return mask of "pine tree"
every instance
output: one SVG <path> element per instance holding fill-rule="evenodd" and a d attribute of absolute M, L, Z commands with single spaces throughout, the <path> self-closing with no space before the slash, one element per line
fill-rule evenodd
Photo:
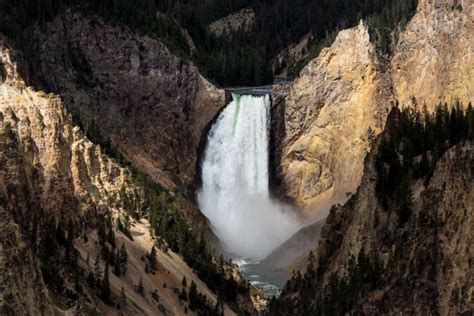
<path fill-rule="evenodd" d="M 157 253 L 155 247 L 153 246 L 149 254 L 148 255 L 149 267 L 148 265 L 150 273 L 154 273 L 156 271 L 157 259 Z"/>
<path fill-rule="evenodd" d="M 125 243 L 122 243 L 122 245 L 120 249 L 119 258 L 120 267 L 121 273 L 125 275 L 127 274 L 128 256 L 126 248 Z"/>
<path fill-rule="evenodd" d="M 122 308 L 127 305 L 127 299 L 124 288 L 122 285 L 121 290 L 119 301 L 119 308 Z"/>
<path fill-rule="evenodd" d="M 108 243 L 113 247 L 111 248 L 115 248 L 115 235 L 112 227 L 110 227 L 109 230 L 107 238 Z"/>
<path fill-rule="evenodd" d="M 183 276 L 182 282 L 182 286 L 185 287 L 187 286 L 187 281 L 186 276 Z"/>
<path fill-rule="evenodd" d="M 91 288 L 95 288 L 96 284 L 95 278 L 93 272 L 91 272 L 93 271 L 89 272 L 89 274 L 87 278 L 87 282 Z"/>
<path fill-rule="evenodd" d="M 98 229 L 97 231 L 99 243 L 102 246 L 104 246 L 106 238 L 106 234 L 105 229 L 104 219 L 101 219 L 99 223 Z"/>
<path fill-rule="evenodd" d="M 143 297 L 144 293 L 144 288 L 142 278 L 141 279 L 140 277 L 139 282 L 137 286 L 137 290 Z"/>
<path fill-rule="evenodd" d="M 106 263 L 104 275 L 102 280 L 102 284 L 101 289 L 102 299 L 105 303 L 110 304 L 111 300 L 111 292 L 109 278 L 109 266 L 107 261 Z"/>
<path fill-rule="evenodd" d="M 120 277 L 122 273 L 121 268 L 120 255 L 120 251 L 118 248 L 114 256 L 115 257 L 114 262 L 114 267 L 113 271 L 116 276 Z"/>
<path fill-rule="evenodd" d="M 68 225 L 68 233 L 67 237 L 66 248 L 67 250 L 73 247 L 74 241 L 74 226 L 72 220 L 69 220 Z"/>
<path fill-rule="evenodd" d="M 99 286 L 100 288 L 100 284 L 99 283 L 101 279 L 102 281 L 102 273 L 100 265 L 100 259 L 99 255 L 97 255 L 94 267 L 94 279 L 96 280 L 98 288 Z"/>
<path fill-rule="evenodd" d="M 197 290 L 197 287 L 194 281 L 192 281 L 189 290 L 189 309 L 193 311 L 195 311 L 199 306 L 199 294 Z"/>

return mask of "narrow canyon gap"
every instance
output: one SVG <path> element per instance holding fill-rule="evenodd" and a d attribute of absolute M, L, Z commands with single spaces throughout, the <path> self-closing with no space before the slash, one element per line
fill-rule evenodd
<path fill-rule="evenodd" d="M 233 94 L 233 100 L 221 113 L 209 132 L 206 150 L 201 164 L 202 172 L 202 187 L 198 193 L 198 200 L 200 208 L 210 221 L 212 228 L 221 241 L 226 251 L 239 256 L 257 259 L 265 258 L 269 253 L 292 236 L 301 226 L 294 212 L 288 207 L 272 199 L 269 190 L 269 151 L 270 100 L 268 95 L 260 96 Z"/>

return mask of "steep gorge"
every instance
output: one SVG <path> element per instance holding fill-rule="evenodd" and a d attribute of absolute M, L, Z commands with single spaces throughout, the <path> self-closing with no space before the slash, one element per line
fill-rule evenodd
<path fill-rule="evenodd" d="M 457 97 L 465 104 L 474 100 L 474 63 L 472 59 L 474 24 L 474 7 L 471 1 L 455 1 L 421 0 L 414 16 L 399 36 L 392 53 L 382 58 L 371 38 L 371 30 L 363 21 L 355 28 L 341 31 L 331 47 L 323 49 L 319 56 L 307 65 L 293 84 L 276 88 L 273 95 L 274 103 L 275 165 L 277 194 L 301 207 L 308 218 L 320 218 L 325 216 L 331 204 L 343 202 L 357 189 L 362 175 L 364 158 L 369 150 L 371 142 L 383 129 L 389 108 L 397 102 L 402 106 L 413 106 L 421 110 L 425 103 L 430 111 L 440 102 L 451 102 Z"/>
<path fill-rule="evenodd" d="M 149 36 L 135 34 L 123 27 L 105 23 L 98 17 L 85 17 L 73 11 L 69 11 L 57 17 L 43 28 L 37 27 L 34 33 L 34 43 L 39 65 L 37 74 L 49 90 L 60 95 L 72 113 L 79 115 L 83 121 L 95 127 L 103 135 L 111 140 L 111 144 L 126 156 L 127 160 L 157 181 L 169 187 L 182 184 L 192 185 L 195 178 L 198 151 L 202 133 L 208 124 L 225 104 L 225 92 L 215 87 L 199 74 L 198 70 L 191 63 L 173 55 L 160 41 Z"/>
<path fill-rule="evenodd" d="M 0 224 L 5 242 L 0 249 L 0 264 L 6 273 L 0 276 L 7 287 L 8 308 L 21 309 L 33 314 L 57 307 L 55 302 L 50 303 L 48 289 L 41 277 L 39 263 L 28 246 L 21 224 L 34 209 L 63 218 L 75 218 L 82 228 L 93 227 L 98 214 L 124 214 L 126 201 L 143 198 L 143 188 L 135 182 L 130 171 L 104 155 L 100 148 L 85 138 L 80 128 L 74 126 L 68 111 L 80 117 L 86 131 L 97 130 L 136 167 L 167 187 L 193 188 L 200 142 L 210 122 L 224 105 L 225 94 L 203 78 L 192 64 L 172 55 L 161 42 L 148 36 L 134 34 L 125 28 L 104 23 L 101 19 L 68 11 L 45 25 L 36 27 L 33 39 L 37 58 L 33 78 L 27 78 L 25 68 L 18 66 L 13 52 L 2 42 L 0 151 L 2 164 L 0 190 L 6 197 L 0 205 Z M 388 250 L 380 257 L 370 251 L 378 247 L 379 236 L 368 233 L 374 227 L 381 230 L 394 225 L 391 219 L 386 219 L 384 228 L 365 209 L 375 203 L 372 195 L 363 195 L 372 185 L 369 155 L 364 169 L 364 162 L 378 134 L 382 132 L 389 109 L 397 102 L 421 108 L 425 103 L 430 106 L 459 97 L 465 102 L 473 100 L 473 7 L 471 1 L 444 2 L 423 0 L 411 21 L 402 32 L 390 56 L 381 56 L 371 38 L 371 30 L 364 22 L 340 33 L 331 47 L 325 50 L 305 68 L 294 84 L 276 87 L 273 94 L 272 152 L 274 172 L 273 186 L 278 196 L 301 207 L 309 222 L 325 217 L 331 204 L 349 201 L 347 205 L 334 208 L 321 234 L 328 248 L 319 247 L 317 260 L 332 260 L 319 285 L 327 284 L 332 272 L 343 273 L 349 265 L 348 258 L 364 249 L 374 258 L 395 260 L 395 255 Z M 217 298 L 175 253 L 158 250 L 163 269 L 156 278 L 144 273 L 138 257 L 150 250 L 153 243 L 148 233 L 150 223 L 143 219 L 135 223 L 136 242 L 130 242 L 124 234 L 117 232 L 118 239 L 134 251 L 134 276 L 123 283 L 133 303 L 128 312 L 139 312 L 141 307 L 151 314 L 157 309 L 152 300 L 144 300 L 133 291 L 140 275 L 148 288 L 159 288 L 164 294 L 162 303 L 165 311 L 176 313 L 184 312 L 184 306 L 170 287 L 165 288 L 157 278 L 169 278 L 174 288 L 179 289 L 182 275 L 190 276 L 214 304 Z M 462 174 L 462 167 L 471 170 L 472 144 L 466 142 L 450 150 L 439 163 L 429 186 L 417 200 L 422 207 L 417 209 L 417 218 L 423 217 L 439 192 L 446 204 L 472 209 L 469 184 L 473 172 Z M 434 273 L 438 284 L 428 284 L 432 291 L 416 283 L 413 290 L 424 300 L 435 292 L 444 297 L 437 307 L 427 306 L 428 311 L 457 309 L 461 312 L 469 307 L 472 294 L 462 295 L 455 292 L 460 288 L 471 290 L 466 258 L 473 258 L 471 251 L 449 245 L 439 248 L 444 258 L 449 258 L 455 251 L 464 252 L 459 258 L 462 273 L 447 263 Z M 407 299 L 405 292 L 390 281 L 379 291 L 371 292 L 365 311 L 409 312 L 392 308 Z M 469 216 L 448 214 L 448 206 L 435 211 L 448 218 L 440 238 L 458 240 L 469 246 L 472 242 L 462 236 L 472 234 L 467 225 L 457 235 L 454 227 L 472 222 Z M 83 266 L 87 253 L 96 254 L 93 246 L 77 241 Z M 462 192 L 467 200 L 442 189 L 445 174 L 448 184 Z M 419 226 L 412 240 L 425 238 L 433 231 Z M 413 256 L 393 266 L 403 272 L 408 261 L 418 263 L 421 257 Z M 204 220 L 192 204 L 186 218 Z M 433 244 L 414 243 L 413 251 L 424 251 Z M 109 310 L 92 294 L 88 303 Z M 27 86 L 31 84 L 57 94 L 45 94 Z M 393 298 L 380 307 L 381 299 L 393 294 Z M 114 295 L 119 296 L 120 286 L 114 283 Z M 308 235 L 319 239 L 319 224 L 317 230 Z M 25 273 L 35 276 L 33 280 L 24 278 Z M 287 245 L 296 248 L 301 246 L 290 241 Z M 21 262 L 17 271 L 9 267 Z M 422 266 L 425 276 L 430 267 Z M 61 305 L 61 309 L 80 308 Z M 89 238 L 95 242 L 96 236 L 92 233 Z"/>
<path fill-rule="evenodd" d="M 86 138 L 75 125 L 60 96 L 37 91 L 28 85 L 21 75 L 28 66 L 20 53 L 10 48 L 5 39 L 0 37 L 0 64 L 2 68 L 2 81 L 0 85 L 0 229 L 0 280 L 2 287 L 0 294 L 0 311 L 1 315 L 26 314 L 30 315 L 55 314 L 89 314 L 98 309 L 103 314 L 115 314 L 119 309 L 126 314 L 183 314 L 188 308 L 178 293 L 184 276 L 196 285 L 197 293 L 203 293 L 213 308 L 218 298 L 180 256 L 172 250 L 163 239 L 152 236 L 154 231 L 144 212 L 150 202 L 145 193 L 147 189 L 129 170 L 104 154 L 103 149 Z M 98 288 L 89 282 L 90 275 L 107 271 L 108 265 L 104 249 L 125 244 L 129 257 L 126 275 L 109 272 L 112 305 L 103 298 L 103 286 Z M 179 212 L 197 212 L 196 208 L 190 208 L 175 195 L 162 195 L 159 202 L 165 214 L 179 203 L 181 208 L 172 220 L 179 220 Z M 152 273 L 147 271 L 145 259 L 153 247 L 156 252 L 156 270 Z M 105 218 L 111 218 L 107 244 L 102 246 L 100 228 Z M 197 233 L 200 223 L 191 213 L 188 217 L 190 223 L 186 231 Z M 235 267 L 224 264 L 227 270 L 224 275 L 232 275 L 238 283 L 240 275 L 234 271 Z M 238 299 L 252 311 L 251 303 L 243 295 Z M 119 228 L 119 219 L 124 223 L 130 221 L 129 231 Z M 226 305 L 222 305 L 225 314 L 235 314 Z M 71 244 L 64 241 L 66 231 Z M 194 314 L 197 306 L 187 312 Z"/>
<path fill-rule="evenodd" d="M 409 133 L 396 131 L 406 127 L 399 110 L 393 110 L 389 117 L 386 131 L 377 139 L 371 152 L 366 158 L 362 182 L 355 195 L 343 206 L 333 206 L 321 233 L 321 239 L 304 276 L 297 274 L 288 282 L 280 300 L 273 306 L 271 315 L 302 314 L 339 314 L 352 313 L 375 314 L 469 314 L 474 308 L 473 244 L 474 194 L 473 188 L 474 148 L 472 141 L 464 140 L 448 149 L 435 164 L 433 174 L 425 181 L 412 179 L 407 185 L 413 193 L 411 211 L 408 216 L 400 212 L 399 206 L 387 200 L 387 192 L 383 192 L 380 185 L 381 177 L 380 160 L 384 153 L 384 142 L 398 134 Z M 403 166 L 410 163 L 402 153 L 403 145 L 393 149 L 401 158 Z M 394 165 L 384 163 L 383 168 L 394 168 Z"/>

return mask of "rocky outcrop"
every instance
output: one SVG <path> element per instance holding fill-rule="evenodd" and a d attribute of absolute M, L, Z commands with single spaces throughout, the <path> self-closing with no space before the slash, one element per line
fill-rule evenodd
<path fill-rule="evenodd" d="M 9 49 L 4 40 L 0 39 L 0 53 L 6 74 L 6 80 L 0 85 L 0 108 L 3 136 L 7 139 L 2 143 L 10 146 L 1 151 L 4 156 L 7 163 L 3 164 L 2 185 L 6 198 L 10 199 L 9 186 L 24 187 L 44 211 L 58 214 L 77 213 L 77 215 L 84 215 L 95 207 L 110 207 L 114 205 L 108 200 L 123 188 L 130 188 L 130 194 L 136 195 L 141 193 L 134 184 L 129 170 L 121 167 L 111 159 L 102 154 L 100 147 L 91 143 L 73 123 L 71 117 L 66 111 L 60 98 L 56 95 L 39 92 L 28 86 L 17 71 L 22 61 L 15 52 Z M 18 205 L 19 201 L 9 201 L 8 205 Z"/>
<path fill-rule="evenodd" d="M 331 303 L 326 295 L 338 287 L 335 276 L 349 278 L 348 290 L 357 292 L 358 302 L 348 310 L 368 314 L 468 314 L 474 310 L 474 266 L 472 260 L 474 256 L 473 240 L 474 202 L 474 142 L 464 141 L 448 150 L 436 164 L 435 170 L 426 187 L 416 181 L 411 181 L 410 186 L 414 193 L 413 209 L 408 221 L 402 224 L 397 214 L 392 208 L 382 205 L 377 187 L 376 154 L 369 154 L 365 164 L 364 176 L 357 192 L 345 205 L 333 208 L 322 231 L 316 254 L 313 273 L 305 281 L 315 293 L 307 293 L 297 287 L 304 281 L 290 281 L 282 294 L 283 305 L 305 295 L 304 305 L 290 305 L 298 310 L 305 306 Z M 353 288 L 353 283 L 366 272 L 372 279 L 360 287 Z M 354 270 L 354 260 L 367 263 Z M 354 297 L 344 292 L 341 297 L 349 298 Z"/>
<path fill-rule="evenodd" d="M 19 71 L 27 67 L 19 54 L 8 46 L 0 34 L 0 60 L 2 79 L 0 86 L 0 315 L 40 315 L 61 314 L 88 315 L 95 309 L 105 315 L 126 314 L 157 315 L 184 314 L 187 308 L 178 296 L 183 276 L 197 284 L 197 290 L 205 295 L 213 305 L 218 301 L 216 296 L 183 260 L 181 256 L 165 247 L 157 247 L 157 269 L 154 274 L 146 273 L 145 264 L 141 259 L 157 244 L 147 219 L 132 220 L 130 231 L 133 241 L 114 226 L 115 242 L 119 245 L 126 244 L 128 254 L 127 275 L 119 277 L 114 273 L 109 273 L 111 292 L 114 302 L 118 302 L 122 290 L 125 294 L 127 304 L 119 309 L 114 305 L 104 304 L 97 291 L 86 282 L 86 276 L 97 271 L 93 261 L 102 256 L 95 227 L 103 214 L 110 214 L 114 220 L 126 216 L 131 201 L 135 201 L 135 207 L 140 209 L 144 199 L 144 188 L 136 182 L 131 172 L 104 154 L 102 148 L 88 140 L 74 123 L 64 104 L 59 96 L 38 91 L 27 85 Z M 51 218 L 57 234 L 61 235 L 61 223 L 74 222 L 78 238 L 73 239 L 74 249 L 65 254 L 57 244 L 48 244 L 45 248 L 59 258 L 46 257 L 58 265 L 45 267 L 61 277 L 61 290 L 51 285 L 51 275 L 45 277 L 40 245 L 46 231 L 41 220 Z M 78 268 L 74 282 L 67 270 L 67 263 L 72 259 L 71 251 L 78 251 L 75 258 Z M 136 289 L 141 278 L 145 292 L 141 295 Z M 224 305 L 225 315 L 234 315 L 233 311 Z M 105 263 L 101 258 L 99 268 L 105 272 Z M 182 206 L 184 214 L 189 201 L 185 201 Z M 71 231 L 68 227 L 68 240 Z"/>
<path fill-rule="evenodd" d="M 233 13 L 223 18 L 213 22 L 209 26 L 209 32 L 214 35 L 218 37 L 225 35 L 227 36 L 237 32 L 247 32 L 251 30 L 254 25 L 255 21 L 255 11 L 251 8 L 245 8 L 241 10 Z"/>
<path fill-rule="evenodd" d="M 303 228 L 296 233 L 287 241 L 281 245 L 265 258 L 264 263 L 275 269 L 283 269 L 292 272 L 291 266 L 295 266 L 292 264 L 298 257 L 297 261 L 309 252 L 314 249 L 314 247 L 318 242 L 320 238 L 320 233 L 325 222 L 324 220 L 307 226 Z M 307 262 L 304 259 L 304 264 Z"/>
<path fill-rule="evenodd" d="M 20 225 L 27 226 L 41 214 L 53 214 L 59 218 L 77 219 L 89 215 L 96 215 L 99 209 L 120 209 L 120 204 L 110 203 L 124 187 L 131 196 L 139 195 L 140 191 L 134 185 L 129 171 L 120 167 L 110 159 L 101 154 L 101 149 L 86 139 L 77 127 L 72 124 L 71 117 L 66 112 L 59 97 L 38 92 L 27 86 L 17 70 L 21 62 L 17 54 L 8 48 L 3 38 L 0 38 L 0 59 L 5 77 L 0 86 L 0 193 L 1 232 L 0 263 L 6 269 L 1 269 L 2 297 L 0 311 L 3 307 L 6 313 L 23 311 L 27 314 L 40 314 L 48 311 L 48 299 L 37 260 L 33 255 L 31 245 L 25 241 Z"/>
<path fill-rule="evenodd" d="M 166 186 L 171 187 L 180 182 L 192 185 L 195 175 L 198 151 L 202 135 L 207 125 L 225 103 L 224 92 L 216 88 L 200 75 L 197 69 L 191 64 L 175 56 L 158 40 L 145 36 L 134 34 L 118 26 L 107 25 L 98 18 L 87 18 L 75 13 L 69 12 L 56 18 L 44 28 L 37 28 L 34 36 L 42 82 L 52 91 L 60 95 L 72 112 L 81 116 L 83 121 L 96 126 L 104 138 L 110 138 L 113 146 L 117 148 L 138 168 Z"/>
<path fill-rule="evenodd" d="M 440 101 L 449 103 L 458 97 L 464 104 L 474 100 L 474 53 L 474 21 L 472 1 L 455 1 L 423 0 L 419 2 L 416 13 L 401 34 L 392 55 L 388 57 L 388 62 L 378 60 L 375 46 L 370 42 L 368 28 L 362 23 L 354 28 L 340 32 L 332 46 L 322 50 L 321 54 L 304 68 L 299 77 L 288 91 L 277 89 L 274 93 L 274 131 L 276 147 L 275 158 L 276 191 L 278 195 L 292 201 L 305 210 L 307 216 L 323 216 L 329 205 L 346 200 L 346 194 L 355 191 L 360 182 L 363 168 L 363 160 L 370 147 L 371 139 L 381 131 L 384 125 L 388 108 L 395 102 L 408 106 L 426 106 L 431 111 Z"/>
<path fill-rule="evenodd" d="M 291 69 L 296 67 L 298 64 L 303 63 L 305 59 L 309 58 L 310 54 L 310 45 L 314 38 L 313 33 L 308 33 L 301 38 L 298 43 L 294 43 L 282 50 L 277 55 L 274 59 L 272 68 L 275 75 L 277 76 L 286 78 L 290 75 L 289 73 Z"/>
<path fill-rule="evenodd" d="M 278 112 L 283 113 L 284 136 L 274 142 L 279 143 L 281 153 L 276 155 L 279 166 L 277 173 L 280 182 L 277 189 L 281 196 L 293 201 L 304 210 L 309 217 L 324 216 L 324 212 L 331 203 L 338 202 L 346 198 L 346 193 L 355 191 L 362 175 L 363 161 L 372 137 L 381 131 L 391 96 L 388 78 L 379 68 L 374 46 L 370 41 L 368 28 L 362 21 L 357 27 L 343 31 L 338 35 L 333 45 L 329 48 L 323 49 L 319 57 L 309 63 L 284 97 L 278 98 L 278 90 L 273 94 Z"/>
<path fill-rule="evenodd" d="M 405 29 L 401 34 L 390 65 L 395 96 L 401 104 L 410 105 L 413 96 L 421 106 L 426 103 L 429 108 L 433 108 L 440 102 L 451 102 L 458 97 L 462 102 L 474 101 L 474 86 L 473 82 L 474 74 L 474 6 L 472 1 L 444 0 L 420 0 L 416 13 Z"/>

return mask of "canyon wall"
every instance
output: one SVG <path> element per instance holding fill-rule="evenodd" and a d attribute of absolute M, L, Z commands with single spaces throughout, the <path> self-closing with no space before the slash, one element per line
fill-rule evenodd
<path fill-rule="evenodd" d="M 412 212 L 407 222 L 401 222 L 399 215 L 393 208 L 384 206 L 377 185 L 376 154 L 368 154 L 361 184 L 356 194 L 343 206 L 333 207 L 321 232 L 321 238 L 313 260 L 313 270 L 302 279 L 295 277 L 287 284 L 280 299 L 282 308 L 291 307 L 291 311 L 296 314 L 308 306 L 347 306 L 352 313 L 377 314 L 459 314 L 472 312 L 474 308 L 474 268 L 472 260 L 474 253 L 473 243 L 474 199 L 473 179 L 474 163 L 474 144 L 470 141 L 463 141 L 446 152 L 436 164 L 433 174 L 426 186 L 419 181 L 414 181 L 409 184 L 413 192 Z M 363 275 L 368 275 L 364 285 L 356 287 L 353 283 Z M 331 295 L 341 295 L 346 299 L 345 303 L 330 300 Z M 341 282 L 339 292 L 336 277 L 348 279 L 347 288 Z M 381 145 L 377 141 L 374 151 Z M 354 294 L 349 294 L 341 289 L 346 289 Z M 360 263 L 355 270 L 355 261 Z"/>
<path fill-rule="evenodd" d="M 34 37 L 41 82 L 51 91 L 59 94 L 72 112 L 81 116 L 83 121 L 93 124 L 131 162 L 138 168 L 166 186 L 172 187 L 177 183 L 192 184 L 195 176 L 198 152 L 202 135 L 210 121 L 225 104 L 225 94 L 203 78 L 192 64 L 174 55 L 157 39 L 135 34 L 119 26 L 112 26 L 95 17 L 89 18 L 69 12 L 57 17 L 43 28 L 37 28 Z"/>
<path fill-rule="evenodd" d="M 95 309 L 106 315 L 118 314 L 117 306 L 104 304 L 97 292 L 86 281 L 86 276 L 95 271 L 93 261 L 101 255 L 96 227 L 101 217 L 110 214 L 113 218 L 114 241 L 119 245 L 125 244 L 128 252 L 128 273 L 119 277 L 110 271 L 110 285 L 112 298 L 117 302 L 123 290 L 127 298 L 127 305 L 121 307 L 120 312 L 132 315 L 183 314 L 187 308 L 174 289 L 180 288 L 183 277 L 195 282 L 199 292 L 205 294 L 212 304 L 217 303 L 217 297 L 196 275 L 180 256 L 165 247 L 156 247 L 157 257 L 157 271 L 153 274 L 146 272 L 142 258 L 157 244 L 147 219 L 131 220 L 130 234 L 133 238 L 128 237 L 116 227 L 115 219 L 127 216 L 130 201 L 137 201 L 138 213 L 143 203 L 144 189 L 135 180 L 130 171 L 105 155 L 102 148 L 88 140 L 74 123 L 60 96 L 37 91 L 26 84 L 19 70 L 28 73 L 26 64 L 20 54 L 10 48 L 0 33 L 0 71 L 2 79 L 0 85 L 0 315 L 88 314 Z M 76 236 L 72 253 L 64 253 L 53 243 L 47 245 L 46 250 L 52 252 L 53 256 L 47 256 L 48 265 L 41 261 L 42 254 L 41 245 L 47 232 L 44 222 L 52 218 L 55 234 L 59 234 L 66 222 L 74 223 Z M 67 264 L 76 251 L 78 269 L 75 280 L 71 277 Z M 54 271 L 54 277 L 61 277 L 61 290 L 55 287 L 46 271 Z M 143 283 L 144 293 L 140 294 L 136 289 L 140 279 Z M 226 316 L 234 314 L 229 308 L 225 307 Z M 100 261 L 99 268 L 104 271 L 105 263 Z M 72 231 L 68 228 L 68 240 Z"/>
<path fill-rule="evenodd" d="M 388 110 L 398 101 L 400 105 L 421 107 L 426 103 L 430 111 L 441 101 L 452 102 L 456 97 L 466 104 L 474 99 L 474 38 L 474 7 L 471 1 L 455 1 L 421 0 L 414 16 L 400 35 L 392 54 L 382 61 L 378 56 L 375 45 L 371 42 L 368 27 L 362 22 L 356 27 L 340 32 L 332 46 L 322 50 L 321 54 L 304 68 L 297 80 L 288 87 L 277 87 L 273 93 L 274 105 L 275 182 L 277 195 L 301 207 L 305 216 L 312 219 L 324 217 L 330 204 L 344 201 L 356 190 L 362 175 L 364 157 L 369 150 L 371 141 L 383 128 Z"/>
<path fill-rule="evenodd" d="M 241 32 L 244 33 L 250 31 L 253 27 L 255 23 L 255 11 L 251 8 L 245 8 L 240 10 L 213 22 L 208 26 L 208 31 L 217 37 L 224 36 L 231 36 L 235 33 Z"/>
<path fill-rule="evenodd" d="M 322 50 L 321 54 L 304 68 L 299 79 L 294 82 L 287 92 L 283 91 L 283 97 L 279 95 L 278 87 L 274 93 L 276 111 L 282 113 L 284 133 L 274 142 L 279 144 L 280 164 L 277 171 L 278 177 L 281 181 L 276 189 L 283 197 L 295 203 L 307 211 L 306 215 L 310 217 L 328 208 L 329 204 L 346 199 L 346 193 L 355 191 L 362 174 L 362 163 L 369 146 L 372 137 L 381 131 L 392 97 L 389 84 L 389 78 L 381 71 L 374 46 L 370 41 L 368 26 L 361 22 L 357 27 L 340 32 L 332 46 Z"/>
<path fill-rule="evenodd" d="M 410 105 L 413 97 L 415 97 L 419 106 L 426 104 L 431 110 L 440 102 L 451 102 L 458 98 L 464 102 L 474 101 L 474 6 L 472 0 L 420 0 L 417 10 L 414 16 L 401 34 L 392 59 L 390 63 L 390 69 L 395 96 L 401 104 Z"/>

